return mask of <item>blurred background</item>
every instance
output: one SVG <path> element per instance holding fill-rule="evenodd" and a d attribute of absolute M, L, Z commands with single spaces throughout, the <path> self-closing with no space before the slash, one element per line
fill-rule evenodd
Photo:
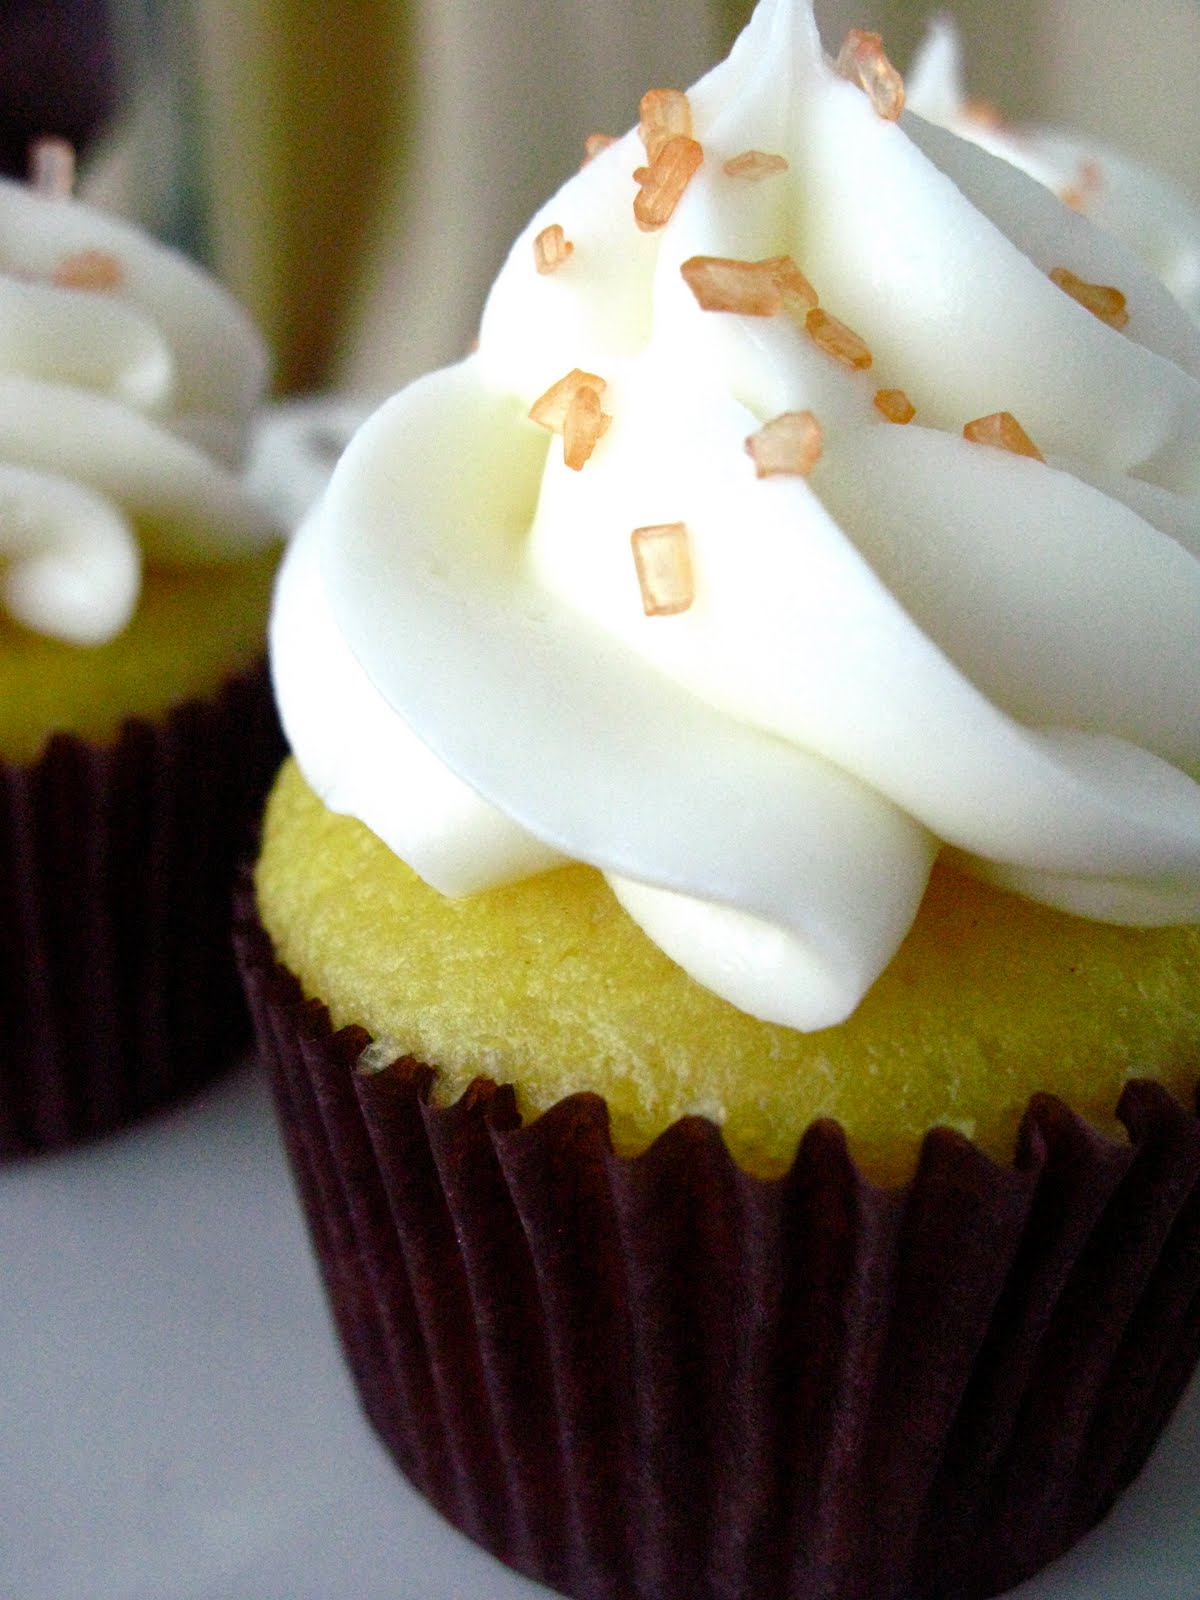
<path fill-rule="evenodd" d="M 335 386 L 376 394 L 464 351 L 473 336 L 484 294 L 514 234 L 544 197 L 579 165 L 584 137 L 593 130 L 620 132 L 636 120 L 638 94 L 651 85 L 687 86 L 721 55 L 750 10 L 750 0 L 344 0 L 335 8 L 304 0 L 5 0 L 0 10 L 0 159 L 19 172 L 29 137 L 56 130 L 84 148 L 84 191 L 207 260 L 253 310 L 276 352 L 279 393 Z M 1073 126 L 1156 165 L 1200 203 L 1200 102 L 1194 79 L 1200 55 L 1200 0 L 834 0 L 816 0 L 828 50 L 854 25 L 876 29 L 903 71 L 933 14 L 953 15 L 964 42 L 969 94 L 997 105 L 1008 119 Z"/>

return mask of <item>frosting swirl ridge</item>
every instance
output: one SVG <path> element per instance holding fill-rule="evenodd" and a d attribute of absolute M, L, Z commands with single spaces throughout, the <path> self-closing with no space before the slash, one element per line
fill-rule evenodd
<path fill-rule="evenodd" d="M 823 57 L 808 3 L 763 0 L 732 54 L 687 96 L 700 163 L 662 226 L 640 230 L 631 207 L 649 157 L 636 130 L 598 154 L 528 225 L 492 289 L 476 354 L 409 387 L 363 425 L 289 557 L 272 624 L 276 679 L 284 721 L 303 771 L 328 804 L 357 815 L 435 886 L 456 894 L 573 858 L 601 867 L 631 916 L 697 979 L 755 1015 L 807 1029 L 842 1021 L 891 958 L 917 910 L 935 852 L 950 847 L 971 870 L 1034 898 L 1110 922 L 1172 922 L 1200 917 L 1200 732 L 1195 681 L 1200 608 L 1200 333 L 1159 282 L 1124 249 L 1011 165 L 913 116 L 890 119 Z M 758 445 L 778 418 L 800 418 L 813 451 L 784 470 L 759 473 Z M 1118 286 L 1128 324 L 1107 324 L 1051 275 L 1064 267 L 1085 285 Z M 582 449 L 551 398 L 563 378 L 594 393 Z M 705 275 L 731 266 L 763 304 L 728 310 Z M 995 424 L 1011 446 L 1013 417 L 1036 458 L 976 441 L 971 427 Z M 639 537 L 659 540 L 667 601 L 643 569 Z M 547 272 L 542 242 L 554 226 L 572 249 Z M 898 392 L 916 415 L 900 426 L 880 400 Z M 390 781 L 416 746 L 421 782 Z"/>

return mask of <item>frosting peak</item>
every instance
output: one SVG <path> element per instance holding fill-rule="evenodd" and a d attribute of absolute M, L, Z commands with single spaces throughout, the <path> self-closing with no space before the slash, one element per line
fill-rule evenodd
<path fill-rule="evenodd" d="M 764 0 L 729 58 L 683 97 L 651 101 L 642 126 L 604 149 L 531 220 L 492 289 L 475 356 L 418 382 L 386 404 L 357 434 L 286 564 L 272 643 L 281 709 L 302 769 L 328 804 L 356 814 L 439 889 L 456 894 L 573 858 L 601 867 L 631 916 L 700 982 L 765 1019 L 813 1029 L 844 1019 L 892 956 L 916 912 L 936 850 L 950 846 L 972 870 L 1048 903 L 1118 922 L 1180 921 L 1200 916 L 1200 738 L 1195 672 L 1200 631 L 1200 332 L 1132 255 L 1010 165 L 849 82 L 821 53 L 809 4 Z M 1098 290 L 1116 291 L 1127 322 L 1088 309 Z"/>

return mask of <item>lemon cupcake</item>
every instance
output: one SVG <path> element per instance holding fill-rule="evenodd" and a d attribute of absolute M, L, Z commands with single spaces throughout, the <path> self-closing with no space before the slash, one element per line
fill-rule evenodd
<path fill-rule="evenodd" d="M 0 479 L 4 500 L 0 583 L 0 1154 L 40 1150 L 111 1128 L 191 1087 L 228 1059 L 243 1035 L 243 1011 L 225 935 L 232 868 L 278 752 L 278 734 L 263 664 L 266 616 L 280 538 L 277 523 L 242 486 L 241 456 L 266 375 L 266 351 L 242 311 L 194 266 L 126 226 L 57 193 L 0 184 L 0 293 L 4 306 L 5 373 L 0 383 Z"/>
<path fill-rule="evenodd" d="M 874 36 L 853 32 L 832 65 L 803 0 L 764 0 L 729 59 L 687 93 L 648 93 L 638 130 L 600 150 L 529 224 L 491 292 L 476 353 L 394 397 L 358 433 L 284 563 L 272 621 L 273 673 L 293 754 L 269 803 L 242 958 L 298 1181 L 363 1404 L 405 1471 L 457 1525 L 516 1567 L 582 1600 L 991 1596 L 1038 1569 L 1094 1523 L 1142 1461 L 1196 1359 L 1200 1281 L 1200 753 L 1195 643 L 1200 636 L 1200 334 L 1184 310 L 1124 248 L 1010 165 L 903 111 L 903 85 Z"/>

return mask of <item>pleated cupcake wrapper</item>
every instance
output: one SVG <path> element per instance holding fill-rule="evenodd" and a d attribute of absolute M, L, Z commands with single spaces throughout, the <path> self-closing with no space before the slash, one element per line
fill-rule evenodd
<path fill-rule="evenodd" d="M 233 881 L 282 747 L 265 667 L 233 677 L 214 698 L 185 703 L 160 722 L 129 720 L 113 743 L 99 747 L 74 736 L 55 735 L 37 760 L 24 766 L 0 762 L 0 1158 L 44 1150 L 110 1130 L 191 1090 L 226 1064 L 249 1039 L 249 1025 L 228 935 Z"/>
<path fill-rule="evenodd" d="M 1063 1551 L 1101 1517 L 1144 1460 L 1183 1388 L 1200 1349 L 1200 1121 L 1155 1084 L 1131 1083 L 1120 1106 L 1130 1145 L 1104 1139 L 1048 1095 L 1030 1102 L 1013 1167 L 1000 1167 L 953 1131 L 932 1132 L 908 1187 L 885 1192 L 862 1176 L 835 1124 L 814 1124 L 785 1178 L 765 1182 L 741 1171 L 711 1123 L 686 1118 L 635 1160 L 613 1155 L 603 1101 L 576 1094 L 523 1128 L 510 1090 L 481 1080 L 455 1106 L 431 1108 L 432 1069 L 407 1059 L 374 1074 L 356 1068 L 368 1036 L 356 1028 L 338 1032 L 281 968 L 247 901 L 238 930 L 244 977 L 331 1305 L 367 1413 L 407 1477 L 458 1527 L 510 1565 L 579 1600 L 969 1600 L 1002 1592 Z"/>

